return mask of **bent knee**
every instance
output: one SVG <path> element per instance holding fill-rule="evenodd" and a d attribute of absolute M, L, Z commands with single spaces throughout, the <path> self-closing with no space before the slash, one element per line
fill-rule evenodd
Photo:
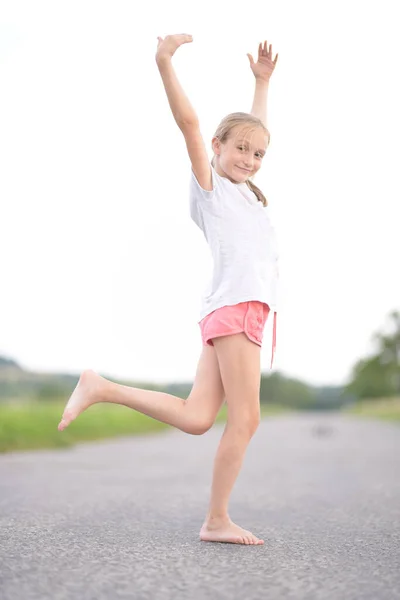
<path fill-rule="evenodd" d="M 184 432 L 194 435 L 202 435 L 211 429 L 212 425 L 214 424 L 214 420 L 209 419 L 201 420 L 191 420 L 187 425 Z"/>

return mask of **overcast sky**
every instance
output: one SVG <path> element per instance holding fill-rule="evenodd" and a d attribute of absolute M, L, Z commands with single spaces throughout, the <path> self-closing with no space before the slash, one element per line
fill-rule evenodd
<path fill-rule="evenodd" d="M 2 0 L 0 12 L 0 258 L 0 353 L 35 371 L 78 373 L 88 367 L 110 377 L 163 382 L 193 379 L 202 345 L 198 323 L 201 295 L 211 274 L 212 264 L 207 243 L 189 215 L 190 164 L 182 134 L 175 124 L 154 58 L 159 34 L 190 33 L 195 40 L 179 49 L 173 59 L 176 72 L 197 113 L 211 160 L 211 139 L 220 120 L 229 112 L 251 110 L 255 82 L 246 53 L 257 56 L 258 42 L 267 40 L 280 55 L 269 88 L 268 119 L 271 141 L 262 168 L 254 180 L 268 198 L 280 245 L 281 307 L 278 316 L 277 354 L 273 369 L 316 385 L 345 383 L 356 361 L 374 351 L 372 333 L 385 329 L 389 312 L 400 307 L 399 258 L 400 185 L 399 180 L 400 97 L 398 83 L 399 37 L 394 2 L 335 1 L 254 2 L 159 0 L 142 5 L 139 13 L 132 1 L 34 1 Z M 261 358 L 263 371 L 270 373 L 272 318 L 265 329 Z"/>

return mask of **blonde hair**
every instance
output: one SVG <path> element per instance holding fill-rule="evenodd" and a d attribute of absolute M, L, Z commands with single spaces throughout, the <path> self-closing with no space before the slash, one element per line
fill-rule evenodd
<path fill-rule="evenodd" d="M 270 134 L 268 130 L 259 118 L 249 113 L 239 112 L 228 114 L 225 118 L 224 117 L 218 126 L 214 136 L 218 138 L 221 143 L 225 143 L 229 138 L 233 128 L 242 124 L 244 129 L 247 125 L 249 127 L 248 132 L 254 131 L 254 129 L 259 128 L 263 130 L 268 137 L 268 146 L 270 142 Z M 263 206 L 268 206 L 268 202 L 266 198 L 259 188 L 248 178 L 246 183 L 250 190 L 254 192 L 258 200 L 262 202 Z M 215 155 L 214 155 L 211 162 L 213 168 L 215 165 Z"/>

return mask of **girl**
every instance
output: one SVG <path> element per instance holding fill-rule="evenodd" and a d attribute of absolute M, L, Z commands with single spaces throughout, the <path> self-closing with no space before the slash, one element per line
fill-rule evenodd
<path fill-rule="evenodd" d="M 60 432 L 84 410 L 96 402 L 110 402 L 124 405 L 191 434 L 202 434 L 210 429 L 225 399 L 228 407 L 228 419 L 215 459 L 209 510 L 200 531 L 200 540 L 252 545 L 265 543 L 250 532 L 233 523 L 228 514 L 229 497 L 240 470 L 247 447 L 260 422 L 260 355 L 264 326 L 270 311 L 274 309 L 273 355 L 275 346 L 276 327 L 277 255 L 275 235 L 269 217 L 266 198 L 251 180 L 261 167 L 269 142 L 270 135 L 266 127 L 266 103 L 269 80 L 279 56 L 272 60 L 272 47 L 260 43 L 257 62 L 248 54 L 251 68 L 256 80 L 252 113 L 233 113 L 222 120 L 212 140 L 213 158 L 210 164 L 196 115 L 177 79 L 171 60 L 177 49 L 183 44 L 192 42 L 192 35 L 178 34 L 158 39 L 156 61 L 174 118 L 184 136 L 191 164 L 190 199 L 190 215 L 202 230 L 211 249 L 214 261 L 214 273 L 208 289 L 204 295 L 199 322 L 203 346 L 191 392 L 186 400 L 166 393 L 135 388 L 114 383 L 89 370 L 83 372 L 67 404 L 58 428 Z"/>

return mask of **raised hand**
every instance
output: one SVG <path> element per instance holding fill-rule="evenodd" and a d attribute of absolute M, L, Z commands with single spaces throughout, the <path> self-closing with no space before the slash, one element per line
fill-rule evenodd
<path fill-rule="evenodd" d="M 176 34 L 172 35 L 167 35 L 164 40 L 162 37 L 157 37 L 158 41 L 157 51 L 156 56 L 156 62 L 166 57 L 171 58 L 180 46 L 185 43 L 189 43 L 193 41 L 192 35 L 186 34 Z"/>
<path fill-rule="evenodd" d="M 261 79 L 268 82 L 272 74 L 276 65 L 278 58 L 278 53 L 273 61 L 272 59 L 272 44 L 268 47 L 267 41 L 265 40 L 264 45 L 260 42 L 258 52 L 258 61 L 254 63 L 254 60 L 251 54 L 247 54 L 250 62 L 250 66 L 254 75 L 255 75 L 256 79 Z"/>

